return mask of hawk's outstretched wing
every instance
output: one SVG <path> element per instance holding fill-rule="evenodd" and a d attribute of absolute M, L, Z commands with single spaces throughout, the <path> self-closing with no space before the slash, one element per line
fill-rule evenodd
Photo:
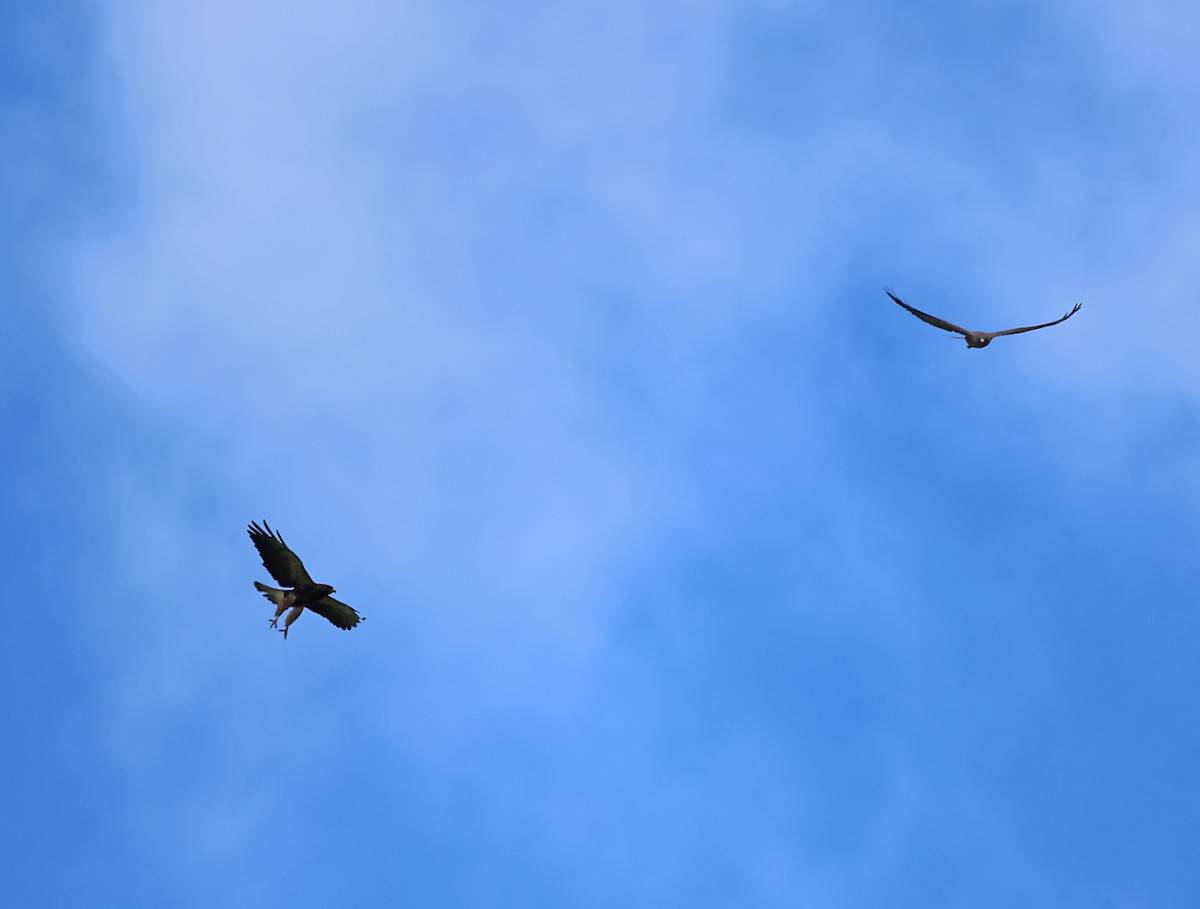
<path fill-rule="evenodd" d="M 968 330 L 947 321 L 923 312 L 912 307 L 901 300 L 885 288 L 885 291 L 892 300 L 911 313 L 927 323 L 947 331 L 959 333 L 965 336 L 969 334 Z"/>
<path fill-rule="evenodd" d="M 277 582 L 287 587 L 296 587 L 313 583 L 300 558 L 290 550 L 279 533 L 272 530 L 264 519 L 261 528 L 255 521 L 249 525 L 248 533 L 260 555 L 264 566 Z"/>
<path fill-rule="evenodd" d="M 1071 310 L 1058 320 L 1038 325 L 1029 326 L 1005 330 L 992 333 L 993 336 L 1009 335 L 1031 331 L 1053 326 L 1065 321 L 1075 314 L 1081 308 L 1081 304 L 1077 303 Z"/>
<path fill-rule="evenodd" d="M 337 627 L 346 630 L 353 629 L 363 618 L 350 606 L 327 595 L 318 601 L 308 604 L 307 608 L 324 617 Z"/>

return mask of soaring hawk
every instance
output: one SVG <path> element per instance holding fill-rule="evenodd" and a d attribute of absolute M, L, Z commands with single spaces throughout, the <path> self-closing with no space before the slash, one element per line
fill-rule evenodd
<path fill-rule="evenodd" d="M 324 617 L 339 628 L 348 630 L 354 628 L 362 618 L 354 609 L 330 596 L 335 590 L 331 585 L 314 583 L 299 557 L 288 547 L 279 533 L 271 529 L 264 519 L 261 527 L 254 521 L 248 526 L 248 533 L 260 555 L 264 566 L 278 583 L 294 589 L 286 590 L 271 587 L 255 581 L 253 586 L 278 607 L 269 625 L 277 628 L 278 619 L 286 610 L 291 609 L 281 630 L 285 640 L 290 626 L 306 607 Z"/>
<path fill-rule="evenodd" d="M 996 337 L 1021 333 L 1053 326 L 1065 321 L 1072 316 L 1081 308 L 1081 304 L 1077 304 L 1071 310 L 1058 320 L 1042 324 L 1016 328 L 995 332 L 970 331 L 954 324 L 911 307 L 889 291 L 884 289 L 890 298 L 900 306 L 927 323 L 947 331 L 964 335 L 968 348 L 984 348 Z"/>

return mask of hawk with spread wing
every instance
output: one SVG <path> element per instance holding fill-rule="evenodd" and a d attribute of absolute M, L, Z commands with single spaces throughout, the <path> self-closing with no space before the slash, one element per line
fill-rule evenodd
<path fill-rule="evenodd" d="M 322 616 L 339 628 L 347 630 L 354 628 L 362 618 L 354 609 L 330 596 L 335 590 L 331 585 L 314 583 L 299 557 L 288 547 L 279 533 L 271 529 L 264 519 L 261 528 L 256 521 L 249 524 L 248 533 L 260 555 L 264 566 L 275 580 L 291 590 L 277 589 L 255 581 L 253 586 L 278 607 L 269 625 L 277 628 L 278 618 L 289 609 L 282 632 L 285 640 L 290 626 L 306 608 Z"/>
<path fill-rule="evenodd" d="M 994 332 L 971 331 L 939 318 L 918 310 L 904 302 L 885 288 L 885 292 L 896 303 L 923 321 L 946 331 L 962 334 L 969 348 L 984 348 L 996 337 L 1021 333 L 1053 326 L 1065 321 L 1071 317 L 1081 308 L 1081 304 L 1077 304 L 1060 319 L 1046 323 Z"/>

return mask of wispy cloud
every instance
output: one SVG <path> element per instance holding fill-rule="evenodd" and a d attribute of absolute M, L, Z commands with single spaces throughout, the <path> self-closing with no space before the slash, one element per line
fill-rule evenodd
<path fill-rule="evenodd" d="M 1064 885 L 1027 838 L 1037 809 L 1006 810 L 1015 789 L 988 776 L 987 746 L 1016 761 L 1030 752 L 978 734 L 980 722 L 1021 729 L 1011 712 L 1062 684 L 1047 599 L 1086 588 L 1084 555 L 1112 551 L 1111 523 L 1094 520 L 1097 495 L 1156 431 L 1138 396 L 1191 398 L 1187 293 L 1193 228 L 1189 129 L 1177 119 L 1191 81 L 1157 99 L 1144 93 L 1186 58 L 1151 59 L 1160 26 L 1123 27 L 1116 7 L 1081 31 L 1028 3 L 977 4 L 954 11 L 823 4 L 391 5 L 365 0 L 339 6 L 108 3 L 103 9 L 107 59 L 124 92 L 108 120 L 128 141 L 133 192 L 72 254 L 68 343 L 141 419 L 123 442 L 104 527 L 127 618 L 117 629 L 92 612 L 98 646 L 122 655 L 107 686 L 110 753 L 130 780 L 128 812 L 166 875 L 185 891 L 260 903 L 264 893 L 353 892 L 369 901 L 383 880 L 461 902 L 661 902 L 852 905 L 958 905 L 992 881 L 1007 900 L 1046 906 Z M 265 630 L 267 607 L 248 586 L 261 571 L 240 527 L 264 515 L 369 621 L 348 637 L 308 615 L 285 646 Z M 947 361 L 896 350 L 898 332 L 952 349 L 900 319 L 878 289 L 888 280 L 982 328 L 1086 306 L 1067 331 Z M 268 889 L 247 851 L 286 839 L 310 856 L 333 832 L 371 860 L 367 878 L 335 862 Z M 227 890 L 179 856 L 236 864 Z M 1151 462 L 1187 473 L 1183 430 Z M 1156 494 L 1131 479 L 1130 516 L 1145 518 Z M 1124 42 L 1118 72 L 1102 74 L 1092 51 Z M 944 851 L 962 873 L 938 892 L 932 864 Z M 1058 532 L 1096 533 L 1058 565 Z M 1168 150 L 1147 131 L 1162 125 L 1182 144 Z"/>

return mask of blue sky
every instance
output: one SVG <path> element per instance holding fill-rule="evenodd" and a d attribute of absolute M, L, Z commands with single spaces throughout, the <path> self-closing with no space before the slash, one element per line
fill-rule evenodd
<path fill-rule="evenodd" d="M 7 443 L 0 450 L 10 621 L 0 649 L 5 790 L 0 889 L 6 904 L 56 906 L 366 906 L 1193 907 L 1200 902 L 1198 551 L 1200 199 L 1200 12 L 1169 2 L 584 2 L 51 2 L 4 6 L 0 39 L 0 316 Z M 251 581 L 268 579 L 243 529 L 263 517 L 282 531 L 313 572 L 369 618 L 350 634 L 306 614 L 283 643 Z M 1048 320 L 1083 302 L 1070 324 L 971 351 L 891 304 L 885 284 L 916 306 L 984 330 Z"/>

